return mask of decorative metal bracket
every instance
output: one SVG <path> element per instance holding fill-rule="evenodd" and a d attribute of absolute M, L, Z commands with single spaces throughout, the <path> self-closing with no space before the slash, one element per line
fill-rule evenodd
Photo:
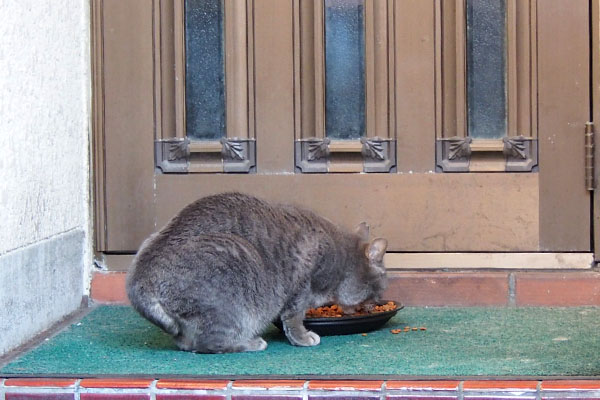
<path fill-rule="evenodd" d="M 250 173 L 255 171 L 256 167 L 256 143 L 254 139 L 222 138 L 221 143 L 222 147 L 221 154 L 223 166 L 223 172 L 228 173 Z M 173 139 L 159 140 L 155 141 L 155 157 L 156 167 L 164 173 L 189 173 L 191 151 L 190 150 L 190 141 L 188 138 L 180 139 Z"/>
<path fill-rule="evenodd" d="M 395 140 L 378 138 L 363 138 L 360 139 L 363 146 L 362 151 L 364 162 L 364 172 L 370 173 L 375 172 L 379 172 L 390 173 L 396 166 L 396 144 Z"/>
<path fill-rule="evenodd" d="M 159 140 L 155 141 L 155 159 L 156 167 L 164 173 L 188 173 L 190 155 L 189 144 L 189 139 L 185 138 L 186 139 L 175 139 Z"/>
<path fill-rule="evenodd" d="M 524 136 L 516 136 L 514 137 L 507 137 L 503 138 L 504 147 L 503 152 L 506 159 L 506 172 L 531 172 L 538 166 L 538 143 L 536 139 L 523 137 Z"/>
<path fill-rule="evenodd" d="M 296 172 L 307 173 L 327 173 L 331 152 L 329 147 L 331 143 L 330 138 L 310 138 L 295 141 L 295 158 Z M 395 140 L 389 139 L 382 139 L 377 138 L 361 138 L 362 147 L 361 152 L 363 159 L 363 172 L 371 173 L 376 172 L 391 172 L 396 166 L 396 151 Z"/>
<path fill-rule="evenodd" d="M 505 166 L 504 171 L 509 172 L 529 172 L 537 170 L 538 160 L 538 145 L 536 139 L 520 136 L 504 137 L 499 148 L 486 149 L 485 151 L 494 151 L 501 157 L 500 150 L 505 158 Z M 456 137 L 445 139 L 439 139 L 436 143 L 436 163 L 438 172 L 470 172 L 470 162 L 473 150 L 472 145 L 473 140 L 469 137 L 462 138 Z"/>
<path fill-rule="evenodd" d="M 325 138 L 321 139 L 317 138 L 312 138 L 295 141 L 295 163 L 297 172 L 308 173 L 326 173 L 329 154 L 329 148 L 330 138 Z"/>
<path fill-rule="evenodd" d="M 253 139 L 239 139 L 235 138 L 231 139 L 226 138 L 222 138 L 221 143 L 223 147 L 221 152 L 223 159 L 223 172 L 230 173 L 244 173 L 255 172 L 256 166 L 256 141 Z"/>
<path fill-rule="evenodd" d="M 436 142 L 436 160 L 437 170 L 440 172 L 468 172 L 470 163 L 472 137 L 466 137 L 462 138 L 458 137 L 452 137 L 454 138 L 440 139 Z"/>

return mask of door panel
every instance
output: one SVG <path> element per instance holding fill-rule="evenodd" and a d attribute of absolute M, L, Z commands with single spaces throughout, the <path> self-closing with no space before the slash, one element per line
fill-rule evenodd
<path fill-rule="evenodd" d="M 589 44 L 588 1 L 580 0 L 566 3 L 560 0 L 544 0 L 538 7 L 538 34 L 541 39 L 538 45 L 539 99 L 540 215 L 540 250 L 551 251 L 590 251 L 590 195 L 585 186 L 585 136 L 585 122 L 590 120 Z"/>
<path fill-rule="evenodd" d="M 437 121 L 436 93 L 440 93 L 436 86 L 436 63 L 431 61 L 436 59 L 436 12 L 435 1 L 411 0 L 394 1 L 395 32 L 394 37 L 395 92 L 395 124 L 397 135 L 397 168 L 399 173 L 427 173 L 435 170 L 435 136 Z"/>
<path fill-rule="evenodd" d="M 397 163 L 391 173 L 299 173 L 295 166 L 298 139 L 311 137 L 311 133 L 302 130 L 301 78 L 303 74 L 298 13 L 304 0 L 247 0 L 246 38 L 239 39 L 250 44 L 245 59 L 248 78 L 243 89 L 250 97 L 242 106 L 228 105 L 247 127 L 256 146 L 256 168 L 248 173 L 207 173 L 209 168 L 195 169 L 206 173 L 166 173 L 155 167 L 154 141 L 169 138 L 184 140 L 180 74 L 181 66 L 170 72 L 172 64 L 181 65 L 181 38 L 168 36 L 181 31 L 164 25 L 168 11 L 172 0 L 135 1 L 95 0 L 94 5 L 102 9 L 99 32 L 93 49 L 100 60 L 94 87 L 102 93 L 104 109 L 96 104 L 94 117 L 105 122 L 96 133 L 97 158 L 102 161 L 103 178 L 97 191 L 97 207 L 103 211 L 98 228 L 97 250 L 109 252 L 135 252 L 144 238 L 160 227 L 181 208 L 198 197 L 226 190 L 241 190 L 278 201 L 290 201 L 309 207 L 350 228 L 362 221 L 369 222 L 375 235 L 388 237 L 391 251 L 414 252 L 483 252 L 590 251 L 590 200 L 584 184 L 584 123 L 589 119 L 588 6 L 586 0 L 574 0 L 567 5 L 561 0 L 530 1 L 534 15 L 527 17 L 526 36 L 537 31 L 537 42 L 529 50 L 527 65 L 508 65 L 514 76 L 529 76 L 525 91 L 516 77 L 509 81 L 508 107 L 520 111 L 507 122 L 512 127 L 524 122 L 530 129 L 526 135 L 539 140 L 539 171 L 517 173 L 436 173 L 436 138 L 440 139 L 443 122 L 443 64 L 438 61 L 442 51 L 442 5 L 454 0 L 366 0 L 367 15 L 388 21 L 386 34 L 367 20 L 366 71 L 387 71 L 387 90 L 381 88 L 382 79 L 366 78 L 366 117 L 367 131 L 385 125 Z M 342 143 L 328 166 L 344 160 L 328 171 L 353 171 L 364 148 Z M 502 149 L 484 144 L 472 151 L 485 155 L 494 151 L 496 166 L 503 162 Z M 385 35 L 388 45 L 380 47 L 369 35 Z M 373 92 L 376 99 L 387 98 L 387 105 L 368 98 Z M 220 148 L 218 143 L 209 150 L 218 156 Z M 527 53 L 522 46 L 509 51 Z M 510 35 L 526 34 L 517 28 Z M 534 110 L 526 117 L 522 114 L 525 109 Z M 523 97 L 533 104 L 518 103 Z M 537 92 L 537 98 L 532 101 L 529 94 Z M 510 97 L 518 88 L 519 96 Z M 486 156 L 479 164 L 486 166 Z"/>
<path fill-rule="evenodd" d="M 261 140 L 257 148 L 257 165 L 259 173 L 270 174 L 294 174 L 294 141 L 289 139 L 294 137 L 294 56 L 290 49 L 294 42 L 294 31 L 290 19 L 293 13 L 293 5 L 291 1 L 268 0 L 260 0 L 264 7 L 260 7 L 261 12 L 254 12 L 255 24 L 254 35 L 256 44 L 255 49 L 255 67 L 256 128 L 257 132 L 273 132 L 266 141 Z M 278 32 L 277 36 L 272 34 Z"/>
<path fill-rule="evenodd" d="M 279 201 L 293 202 L 308 207 L 351 229 L 363 221 L 368 221 L 373 235 L 387 237 L 390 249 L 396 251 L 538 251 L 539 223 L 537 210 L 538 198 L 538 174 L 478 174 L 471 176 L 464 174 L 368 174 L 263 175 L 257 174 L 252 176 L 222 175 L 201 176 L 195 175 L 167 176 L 162 175 L 157 177 L 157 225 L 161 226 L 185 205 L 203 195 L 232 190 L 239 190 Z"/>
<path fill-rule="evenodd" d="M 155 125 L 153 75 L 153 13 L 146 0 L 136 0 L 124 2 L 120 0 L 105 0 L 100 3 L 102 14 L 102 27 L 103 39 L 101 47 L 94 50 L 102 52 L 100 84 L 95 86 L 102 89 L 104 112 L 100 116 L 95 109 L 95 117 L 104 121 L 104 132 L 94 132 L 103 138 L 97 149 L 103 154 L 104 166 L 104 196 L 95 203 L 104 209 L 105 221 L 100 221 L 98 236 L 104 236 L 105 249 L 133 251 L 155 227 L 154 218 L 154 156 L 153 145 Z"/>

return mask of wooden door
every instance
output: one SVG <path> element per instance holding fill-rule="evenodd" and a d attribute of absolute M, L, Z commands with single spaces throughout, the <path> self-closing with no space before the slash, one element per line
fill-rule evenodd
<path fill-rule="evenodd" d="M 348 227 L 367 220 L 374 234 L 389 239 L 389 252 L 423 253 L 492 252 L 539 253 L 590 253 L 590 196 L 585 184 L 585 127 L 590 118 L 589 7 L 585 0 L 219 0 L 97 0 L 93 1 L 96 212 L 97 250 L 108 253 L 134 253 L 146 236 L 163 226 L 180 208 L 201 196 L 228 190 L 244 191 L 270 199 L 302 204 Z"/>

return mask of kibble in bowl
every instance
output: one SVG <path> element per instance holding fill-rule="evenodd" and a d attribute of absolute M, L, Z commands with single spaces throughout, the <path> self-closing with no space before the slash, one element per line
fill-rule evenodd
<path fill-rule="evenodd" d="M 371 308 L 361 307 L 351 314 L 346 314 L 341 306 L 335 304 L 328 306 L 324 306 L 316 308 L 310 308 L 306 313 L 306 318 L 338 318 L 350 316 L 351 317 L 362 316 L 397 310 L 398 307 L 394 301 L 388 301 L 384 304 L 376 305 Z"/>

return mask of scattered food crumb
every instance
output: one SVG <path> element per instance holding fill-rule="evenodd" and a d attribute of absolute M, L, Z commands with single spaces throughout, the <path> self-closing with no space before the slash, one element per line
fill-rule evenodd
<path fill-rule="evenodd" d="M 363 333 L 362 336 L 367 336 L 367 333 Z"/>

